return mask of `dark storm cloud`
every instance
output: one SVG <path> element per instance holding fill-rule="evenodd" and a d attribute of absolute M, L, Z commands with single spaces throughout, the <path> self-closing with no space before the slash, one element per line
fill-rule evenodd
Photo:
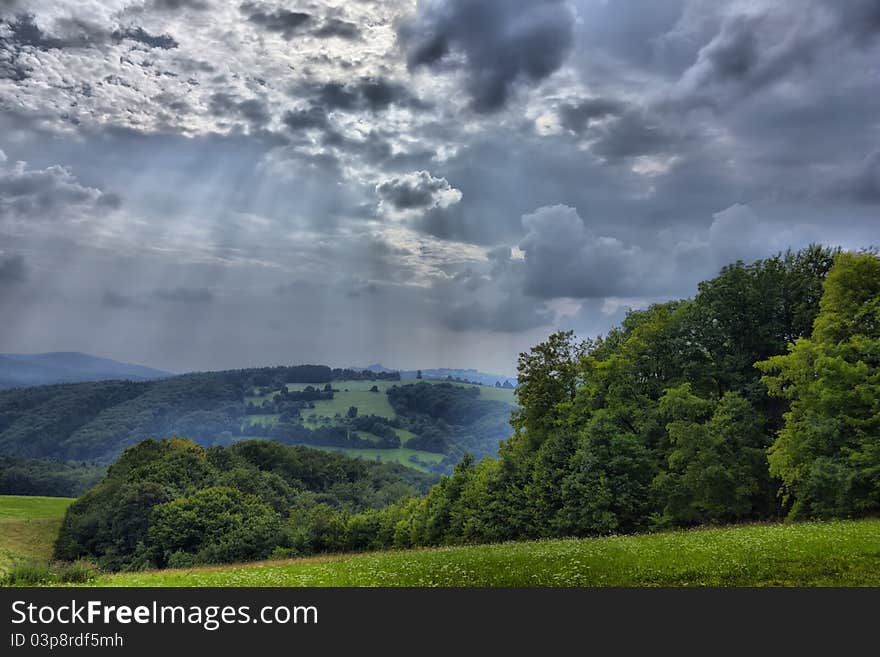
<path fill-rule="evenodd" d="M 624 110 L 624 104 L 616 100 L 609 98 L 595 97 L 597 98 L 587 98 L 574 102 L 562 104 L 559 108 L 560 122 L 563 127 L 576 133 L 583 133 L 592 121 L 620 115 Z"/>
<path fill-rule="evenodd" d="M 215 116 L 242 119 L 254 127 L 258 128 L 266 125 L 271 119 L 267 104 L 263 99 L 253 98 L 242 100 L 237 98 L 226 92 L 218 92 L 211 95 L 209 106 L 211 113 Z"/>
<path fill-rule="evenodd" d="M 158 9 L 173 10 L 177 10 L 187 8 L 197 10 L 205 10 L 211 6 L 209 0 L 152 0 L 151 6 Z"/>
<path fill-rule="evenodd" d="M 130 297 L 106 288 L 101 298 L 101 305 L 106 308 L 113 309 L 119 309 L 139 307 L 143 305 L 142 304 Z"/>
<path fill-rule="evenodd" d="M 361 38 L 361 29 L 354 23 L 336 18 L 327 18 L 318 29 L 312 32 L 313 36 L 320 38 L 328 38 L 335 37 L 348 40 L 357 40 Z"/>
<path fill-rule="evenodd" d="M 629 307 L 694 293 L 696 283 L 735 258 L 752 259 L 814 239 L 857 247 L 875 241 L 880 185 L 877 2 L 816 0 L 709 2 L 702 0 L 576 0 L 553 2 L 449 0 L 389 3 L 251 2 L 230 21 L 220 2 L 190 21 L 185 13 L 206 3 L 135 0 L 120 14 L 103 7 L 80 12 L 76 1 L 17 3 L 37 18 L 10 18 L 0 29 L 0 77 L 4 77 L 0 135 L 10 160 L 0 166 L 0 221 L 6 254 L 25 253 L 35 284 L 4 288 L 7 297 L 22 289 L 21 328 L 2 331 L 5 343 L 37 349 L 57 338 L 57 328 L 85 351 L 115 342 L 129 360 L 161 358 L 200 368 L 306 358 L 355 362 L 375 349 L 376 359 L 425 358 L 497 359 L 509 365 L 534 336 L 566 323 L 588 334 L 602 332 Z M 217 314 L 200 325 L 198 350 L 179 330 L 179 313 Z M 459 80 L 479 111 L 510 107 L 498 117 L 463 112 L 453 82 Z M 52 306 L 29 293 L 52 287 L 83 308 Z M 450 77 L 400 76 L 405 54 L 411 68 Z M 103 189 L 126 189 L 125 211 L 104 217 L 121 200 Z M 40 267 L 57 262 L 62 250 L 77 267 Z M 404 19 L 399 45 L 385 37 Z M 66 13 L 103 24 L 59 20 Z M 403 6 L 419 8 L 412 18 L 397 15 Z M 100 303 L 109 322 L 93 322 Z M 265 137 L 278 122 L 278 143 Z"/>
<path fill-rule="evenodd" d="M 331 81 L 320 83 L 308 83 L 298 86 L 291 94 L 298 98 L 305 96 L 311 98 L 313 103 L 330 112 L 335 110 L 352 111 L 368 111 L 377 112 L 388 109 L 392 105 L 421 108 L 425 107 L 403 84 L 390 81 L 382 77 L 366 77 L 350 82 Z"/>
<path fill-rule="evenodd" d="M 0 285 L 6 285 L 21 284 L 27 281 L 28 275 L 28 268 L 24 259 L 19 253 L 14 255 L 0 256 Z"/>
<path fill-rule="evenodd" d="M 562 205 L 540 208 L 534 214 L 523 216 L 523 225 L 527 233 L 518 246 L 526 254 L 523 263 L 525 292 L 534 297 L 546 299 L 562 297 L 584 298 L 644 293 L 645 289 L 640 285 L 649 279 L 643 275 L 651 266 L 639 249 L 626 245 L 616 238 L 599 235 L 587 229 L 578 213 L 572 208 Z"/>
<path fill-rule="evenodd" d="M 323 128 L 328 125 L 328 121 L 326 113 L 321 107 L 310 107 L 306 109 L 292 110 L 286 112 L 282 118 L 282 122 L 289 128 L 294 131 L 317 128 Z"/>
<path fill-rule="evenodd" d="M 438 65 L 456 61 L 454 56 L 461 55 L 468 88 L 475 111 L 488 112 L 502 108 L 518 82 L 525 81 L 535 83 L 547 77 L 561 67 L 572 47 L 574 32 L 574 16 L 567 3 L 562 0 L 449 0 L 434 3 L 423 0 L 419 3 L 415 16 L 401 25 L 399 37 L 406 51 L 408 64 L 412 68 Z"/>
<path fill-rule="evenodd" d="M 13 19 L 6 21 L 0 21 L 0 26 L 4 26 L 9 33 L 9 37 L 0 37 L 0 41 L 7 49 L 15 49 L 28 46 L 40 49 L 87 48 L 105 43 L 109 36 L 103 28 L 83 20 L 75 19 L 61 19 L 56 21 L 53 34 L 46 34 L 36 23 L 33 14 L 19 14 Z"/>
<path fill-rule="evenodd" d="M 852 36 L 861 45 L 880 36 L 880 4 L 875 0 L 849 0 L 842 2 L 831 0 L 825 0 L 831 10 L 837 13 L 841 31 Z"/>
<path fill-rule="evenodd" d="M 654 117 L 634 109 L 595 129 L 595 142 L 591 147 L 591 151 L 604 158 L 613 159 L 645 155 L 682 152 L 687 135 L 679 134 L 660 117 Z"/>
<path fill-rule="evenodd" d="M 553 324 L 554 314 L 541 303 L 525 297 L 509 295 L 496 305 L 488 307 L 478 302 L 454 306 L 443 318 L 443 324 L 451 330 L 459 332 L 468 331 L 485 331 L 505 333 L 515 333 Z"/>
<path fill-rule="evenodd" d="M 271 9 L 257 3 L 247 2 L 240 5 L 240 10 L 245 14 L 250 22 L 268 31 L 278 33 L 288 40 L 299 33 L 313 21 L 312 16 L 307 13 L 280 8 Z"/>
<path fill-rule="evenodd" d="M 701 48 L 695 62 L 683 76 L 684 98 L 691 103 L 709 105 L 722 110 L 746 96 L 800 72 L 809 72 L 826 57 L 827 51 L 842 47 L 869 48 L 880 33 L 880 4 L 874 0 L 855 0 L 851 3 L 834 0 L 814 0 L 797 7 L 781 4 L 769 4 L 750 13 L 732 13 L 725 17 L 716 35 Z M 718 94 L 718 89 L 728 88 L 729 94 Z"/>
<path fill-rule="evenodd" d="M 155 290 L 153 296 L 159 300 L 172 303 L 193 304 L 202 304 L 211 302 L 215 299 L 214 294 L 210 289 L 206 288 L 176 287 L 178 288 L 168 289 L 164 288 Z"/>
<path fill-rule="evenodd" d="M 13 13 L 17 11 L 21 6 L 20 0 L 0 0 L 0 15 L 5 14 Z"/>
<path fill-rule="evenodd" d="M 174 49 L 179 46 L 178 42 L 171 36 L 167 34 L 153 35 L 146 31 L 141 27 L 127 27 L 127 28 L 116 30 L 111 35 L 114 41 L 119 42 L 126 40 L 138 42 L 153 48 L 166 49 Z"/>
<path fill-rule="evenodd" d="M 404 210 L 429 207 L 438 204 L 437 196 L 442 192 L 447 192 L 452 188 L 446 178 L 436 178 L 426 171 L 420 171 L 404 176 L 396 177 L 379 183 L 376 187 L 376 191 L 383 200 L 390 202 L 397 210 Z"/>
<path fill-rule="evenodd" d="M 854 183 L 853 191 L 857 199 L 866 203 L 873 204 L 880 204 L 880 149 L 870 154 L 864 161 Z"/>
<path fill-rule="evenodd" d="M 393 163 L 394 157 L 391 146 L 386 136 L 374 129 L 369 132 L 361 139 L 349 137 L 331 128 L 326 130 L 321 137 L 321 145 L 334 151 L 338 157 L 358 157 L 362 162 L 376 166 L 383 165 L 388 166 Z"/>

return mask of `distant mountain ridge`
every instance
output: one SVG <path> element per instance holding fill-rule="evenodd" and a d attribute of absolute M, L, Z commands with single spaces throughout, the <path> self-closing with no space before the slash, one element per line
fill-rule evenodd
<path fill-rule="evenodd" d="M 64 383 L 90 382 L 119 379 L 138 381 L 144 381 L 175 376 L 172 373 L 136 364 L 127 363 L 76 352 L 53 352 L 33 354 L 0 354 L 0 389 L 4 389 Z"/>
<path fill-rule="evenodd" d="M 454 379 L 462 379 L 484 385 L 494 386 L 496 382 L 503 383 L 508 380 L 512 385 L 516 386 L 516 377 L 482 372 L 475 369 L 432 368 L 420 370 L 424 378 L 433 379 L 445 379 L 450 376 Z M 399 371 L 402 379 L 415 379 L 419 370 L 396 370 L 385 367 L 377 362 L 364 368 L 352 368 L 354 369 L 388 373 Z"/>

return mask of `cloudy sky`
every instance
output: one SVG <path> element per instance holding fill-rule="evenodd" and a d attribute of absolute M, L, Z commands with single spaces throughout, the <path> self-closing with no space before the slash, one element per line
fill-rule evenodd
<path fill-rule="evenodd" d="M 299 362 L 357 365 L 380 361 L 392 367 L 469 366 L 507 374 L 515 371 L 515 355 L 559 327 L 590 335 L 603 332 L 632 307 L 694 293 L 696 284 L 733 259 L 753 259 L 815 241 L 855 248 L 880 243 L 880 8 L 878 0 L 706 0 L 408 0 L 343 2 L 335 0 L 0 0 L 0 352 L 78 350 L 178 371 Z"/>

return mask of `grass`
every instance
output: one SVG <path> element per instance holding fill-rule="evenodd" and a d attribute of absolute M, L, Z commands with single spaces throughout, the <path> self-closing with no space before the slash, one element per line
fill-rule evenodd
<path fill-rule="evenodd" d="M 246 423 L 251 424 L 258 424 L 264 427 L 269 427 L 275 425 L 278 421 L 280 417 L 280 414 L 254 414 L 246 416 Z"/>
<path fill-rule="evenodd" d="M 442 383 L 450 383 L 465 387 L 478 387 L 480 391 L 480 397 L 484 399 L 504 402 L 512 405 L 516 405 L 515 393 L 513 389 L 497 388 L 490 386 L 464 383 L 452 381 L 429 379 L 424 382 L 435 384 Z M 405 382 L 410 383 L 415 381 L 407 379 Z"/>
<path fill-rule="evenodd" d="M 880 586 L 880 519 L 821 523 L 773 524 L 668 532 L 650 535 L 542 541 L 335 556 L 229 566 L 103 575 L 94 583 L 105 586 L 445 586 L 458 587 L 497 586 Z"/>
<path fill-rule="evenodd" d="M 414 457 L 423 462 L 438 463 L 445 457 L 441 454 L 405 448 L 387 449 L 348 448 L 313 446 L 319 449 L 341 452 L 349 456 L 366 460 L 377 460 L 384 462 L 399 463 L 426 472 L 426 468 L 410 460 L 410 457 Z"/>
<path fill-rule="evenodd" d="M 389 387 L 414 383 L 415 379 L 401 381 L 371 381 L 351 380 L 335 381 L 331 384 L 336 392 L 333 400 L 315 401 L 315 409 L 307 409 L 303 411 L 306 426 L 313 428 L 320 426 L 321 418 L 332 419 L 337 413 L 344 416 L 352 405 L 357 407 L 360 415 L 374 415 L 391 419 L 396 415 L 389 402 L 385 393 Z M 486 399 L 500 401 L 514 405 L 515 401 L 514 391 L 510 389 L 500 389 L 489 386 L 479 386 L 480 396 Z M 270 414 L 248 415 L 248 420 L 268 426 L 277 422 L 278 415 Z M 260 405 L 263 400 L 275 398 L 277 391 L 264 396 L 246 396 L 246 401 Z M 287 384 L 288 391 L 302 391 L 307 384 Z M 312 413 L 318 417 L 318 422 L 313 422 L 307 419 Z M 441 380 L 425 380 L 429 383 L 435 384 L 445 382 Z M 369 391 L 372 386 L 377 386 L 378 393 Z M 471 386 L 472 384 L 453 383 L 454 385 Z"/>
<path fill-rule="evenodd" d="M 345 380 L 331 382 L 335 391 L 333 400 L 315 401 L 315 409 L 303 409 L 303 425 L 312 429 L 333 424 L 335 415 L 345 416 L 351 406 L 358 407 L 358 415 L 374 415 L 391 419 L 395 417 L 395 413 L 387 399 L 386 390 L 395 385 L 415 384 L 416 380 L 407 379 L 402 381 Z M 422 462 L 439 463 L 444 455 L 418 450 L 407 449 L 406 444 L 416 434 L 404 429 L 394 429 L 401 440 L 401 449 L 367 449 L 326 447 L 310 445 L 317 448 L 341 452 L 351 456 L 372 460 L 400 463 L 424 472 L 427 468 L 409 459 L 414 456 Z M 483 398 L 515 404 L 513 390 L 495 388 L 491 386 L 478 386 Z M 262 426 L 265 430 L 277 423 L 280 415 L 276 414 L 255 414 L 246 416 L 245 423 Z M 247 396 L 246 401 L 261 404 L 264 399 L 275 398 L 277 391 L 264 396 Z M 307 384 L 286 384 L 288 391 L 302 391 Z M 378 440 L 377 436 L 364 432 L 359 432 L 362 437 L 373 440 Z M 434 384 L 446 382 L 442 380 L 425 380 L 425 382 Z M 475 384 L 451 382 L 455 385 L 470 386 Z M 379 393 L 369 391 L 374 386 L 378 387 Z"/>
<path fill-rule="evenodd" d="M 52 556 L 53 546 L 66 509 L 75 500 L 68 498 L 13 496 L 0 496 L 0 574 L 6 573 L 14 567 L 29 562 L 48 563 Z"/>
<path fill-rule="evenodd" d="M 344 417 L 351 405 L 357 407 L 359 415 L 374 415 L 391 419 L 395 417 L 395 413 L 388 400 L 387 395 L 382 392 L 369 392 L 369 388 L 362 390 L 350 388 L 347 384 L 354 383 L 372 383 L 370 382 L 334 382 L 334 389 L 339 389 L 339 393 L 335 391 L 333 400 L 323 400 L 314 402 L 315 409 L 303 409 L 303 416 L 307 417 L 313 413 L 321 417 L 334 417 L 337 413 Z M 344 391 L 348 386 L 349 392 Z"/>

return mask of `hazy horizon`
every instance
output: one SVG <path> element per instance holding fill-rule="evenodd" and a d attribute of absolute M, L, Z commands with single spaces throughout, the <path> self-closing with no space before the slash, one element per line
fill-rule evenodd
<path fill-rule="evenodd" d="M 470 368 L 511 376 L 519 354 L 560 327 L 588 337 L 605 332 L 631 308 L 695 294 L 697 284 L 731 261 L 761 258 L 814 242 L 857 249 L 880 243 L 880 96 L 877 92 L 880 9 L 872 0 L 795 2 L 671 0 L 663 3 L 593 0 L 425 0 L 220 3 L 214 0 L 10 0 L 0 10 L 0 353 L 75 351 L 175 372 L 305 363 L 347 367 L 381 363 L 392 368 Z"/>

